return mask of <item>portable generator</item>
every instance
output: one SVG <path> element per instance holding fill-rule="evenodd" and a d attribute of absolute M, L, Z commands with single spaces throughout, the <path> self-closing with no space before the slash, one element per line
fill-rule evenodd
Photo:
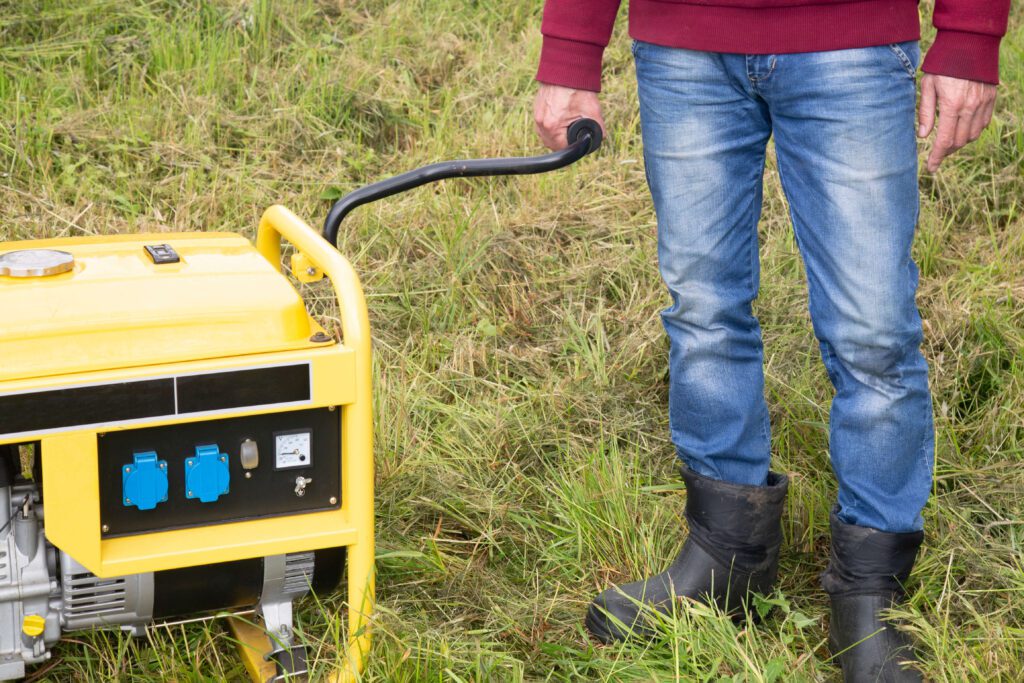
<path fill-rule="evenodd" d="M 541 157 L 467 160 L 435 164 L 356 190 L 332 206 L 321 236 L 283 206 L 272 206 L 261 216 L 254 246 L 243 236 L 225 233 L 170 233 L 70 238 L 0 243 L 0 679 L 22 678 L 28 664 L 43 662 L 63 632 L 109 626 L 142 636 L 150 625 L 177 619 L 226 613 L 250 676 L 256 681 L 303 680 L 309 675 L 305 648 L 293 627 L 293 602 L 310 591 L 331 592 L 347 573 L 348 644 L 340 664 L 324 676 L 338 681 L 359 675 L 368 653 L 374 597 L 374 542 L 371 345 L 367 311 L 357 274 L 335 247 L 341 219 L 355 206 L 442 178 L 545 172 L 571 163 L 599 147 L 601 130 L 594 121 L 579 120 L 568 130 L 569 147 Z M 341 337 L 317 323 L 282 265 L 281 238 L 292 244 L 291 275 L 302 283 L 328 278 L 338 301 Z"/>

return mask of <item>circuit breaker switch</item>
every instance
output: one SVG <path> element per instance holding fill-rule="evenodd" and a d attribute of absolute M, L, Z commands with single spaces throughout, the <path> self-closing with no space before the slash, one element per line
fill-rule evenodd
<path fill-rule="evenodd" d="M 257 442 L 251 439 L 247 439 L 242 442 L 240 449 L 240 460 L 242 468 L 246 470 L 251 470 L 259 467 L 259 454 Z"/>

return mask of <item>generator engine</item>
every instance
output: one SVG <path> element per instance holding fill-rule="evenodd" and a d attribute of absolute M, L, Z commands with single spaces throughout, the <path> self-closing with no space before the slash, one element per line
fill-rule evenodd
<path fill-rule="evenodd" d="M 45 661 L 63 632 L 114 627 L 141 636 L 151 624 L 226 612 L 249 676 L 256 682 L 305 680 L 309 669 L 301 635 L 293 622 L 293 602 L 311 591 L 331 592 L 345 574 L 348 642 L 325 678 L 338 681 L 357 679 L 368 655 L 374 598 L 374 541 L 371 352 L 368 312 L 357 275 L 336 248 L 341 220 L 357 206 L 444 178 L 539 173 L 567 166 L 600 147 L 601 127 L 583 118 L 567 129 L 568 147 L 541 157 L 463 160 L 434 164 L 352 191 L 333 205 L 320 235 L 282 205 L 267 208 L 258 225 L 255 245 L 241 235 L 211 232 L 116 235 L 0 243 L 0 679 L 22 678 L 27 666 Z M 327 278 L 338 306 L 336 329 L 327 330 L 313 318 L 293 280 L 309 284 Z M 292 244 L 289 273 L 282 268 L 282 239 Z"/>

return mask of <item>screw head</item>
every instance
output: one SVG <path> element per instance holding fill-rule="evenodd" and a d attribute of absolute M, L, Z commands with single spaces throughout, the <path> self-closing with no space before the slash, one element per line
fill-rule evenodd
<path fill-rule="evenodd" d="M 252 473 L 248 471 L 246 471 L 244 475 L 246 479 L 251 479 L 252 475 Z"/>
<path fill-rule="evenodd" d="M 329 503 L 330 505 L 334 505 L 337 504 L 337 498 L 333 496 L 329 498 Z"/>
<path fill-rule="evenodd" d="M 132 467 L 129 465 L 125 465 L 124 467 L 124 471 L 127 473 L 129 473 L 132 471 Z"/>
<path fill-rule="evenodd" d="M 187 490 L 187 497 L 191 498 L 192 496 L 193 498 L 193 493 L 190 489 L 188 492 Z"/>
<path fill-rule="evenodd" d="M 107 524 L 103 524 L 101 527 L 102 532 L 107 533 L 105 532 L 109 532 L 110 529 L 108 525 Z"/>

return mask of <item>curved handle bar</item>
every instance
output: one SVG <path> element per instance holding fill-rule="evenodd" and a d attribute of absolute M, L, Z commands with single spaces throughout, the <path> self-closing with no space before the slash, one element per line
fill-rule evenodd
<path fill-rule="evenodd" d="M 449 178 L 533 174 L 551 171 L 570 165 L 599 148 L 602 140 L 602 131 L 600 125 L 592 119 L 579 119 L 571 124 L 567 132 L 568 147 L 542 156 L 447 161 L 429 165 L 359 188 L 339 199 L 332 207 L 325 221 L 322 232 L 324 238 L 336 248 L 339 228 L 343 219 L 356 207 L 429 183 Z"/>

